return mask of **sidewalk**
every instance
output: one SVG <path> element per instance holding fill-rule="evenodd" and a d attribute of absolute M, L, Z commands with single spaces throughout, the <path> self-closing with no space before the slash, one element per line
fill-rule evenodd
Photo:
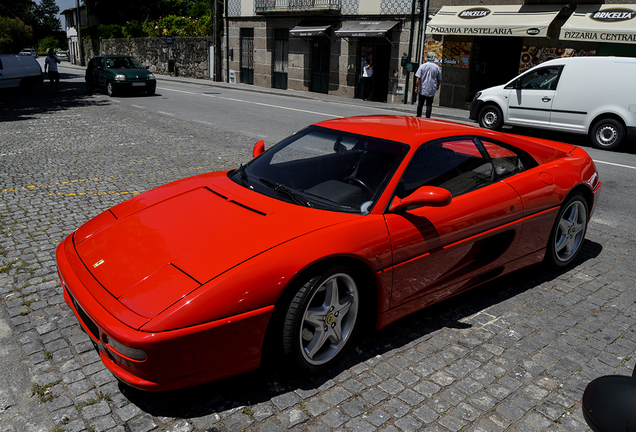
<path fill-rule="evenodd" d="M 399 113 L 410 115 L 416 115 L 417 104 L 403 104 L 403 95 L 393 95 L 389 94 L 388 99 L 394 101 L 385 103 L 364 101 L 360 99 L 346 97 L 298 90 L 269 88 L 248 84 L 236 83 L 216 82 L 209 79 L 203 79 L 183 77 L 175 77 L 167 75 L 154 74 L 158 82 L 164 81 L 193 84 L 212 87 L 247 91 L 260 93 L 309 99 L 330 102 L 363 106 L 375 105 L 389 107 Z M 472 123 L 468 116 L 470 111 L 463 109 L 438 106 L 433 106 L 433 110 L 432 117 Z M 80 66 L 64 62 L 59 67 L 85 70 L 85 67 Z"/>

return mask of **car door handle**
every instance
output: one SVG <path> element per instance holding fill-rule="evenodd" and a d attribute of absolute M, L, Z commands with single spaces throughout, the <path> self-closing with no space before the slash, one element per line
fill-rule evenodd
<path fill-rule="evenodd" d="M 545 95 L 542 99 L 543 102 L 547 102 L 551 101 L 551 98 L 550 98 L 546 96 Z"/>

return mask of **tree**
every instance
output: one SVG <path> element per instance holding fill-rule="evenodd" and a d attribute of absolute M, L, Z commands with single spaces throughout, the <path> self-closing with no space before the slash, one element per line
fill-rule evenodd
<path fill-rule="evenodd" d="M 61 30 L 61 24 L 56 15 L 58 14 L 60 9 L 54 0 L 42 0 L 39 4 L 34 7 L 34 15 L 37 25 L 36 37 L 39 39 L 45 36 L 51 36 L 56 32 Z"/>
<path fill-rule="evenodd" d="M 32 40 L 32 31 L 20 18 L 9 18 L 0 16 L 0 52 L 5 53 L 17 53 L 26 46 L 28 46 Z"/>

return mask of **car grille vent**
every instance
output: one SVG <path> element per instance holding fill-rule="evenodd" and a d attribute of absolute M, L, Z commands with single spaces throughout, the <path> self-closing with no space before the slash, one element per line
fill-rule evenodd
<path fill-rule="evenodd" d="M 85 325 L 89 330 L 96 340 L 98 341 L 100 340 L 98 327 L 83 310 L 79 305 L 74 298 L 67 289 L 66 291 L 70 298 L 80 318 Z"/>
<path fill-rule="evenodd" d="M 221 194 L 211 189 L 207 188 L 205 189 L 207 189 L 211 192 L 229 202 L 246 209 L 250 211 L 258 214 L 262 216 L 266 216 L 268 214 L 264 212 L 254 208 L 241 203 Z"/>

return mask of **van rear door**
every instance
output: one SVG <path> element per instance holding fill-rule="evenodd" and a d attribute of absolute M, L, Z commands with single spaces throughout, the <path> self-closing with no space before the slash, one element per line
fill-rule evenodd
<path fill-rule="evenodd" d="M 552 105 L 560 75 L 562 70 L 562 66 L 553 66 L 551 67 L 539 68 L 530 73 L 524 74 L 509 84 L 504 88 L 510 90 L 508 97 L 507 117 L 508 119 L 507 123 L 511 124 L 533 126 L 542 126 L 547 127 L 550 121 Z"/>

